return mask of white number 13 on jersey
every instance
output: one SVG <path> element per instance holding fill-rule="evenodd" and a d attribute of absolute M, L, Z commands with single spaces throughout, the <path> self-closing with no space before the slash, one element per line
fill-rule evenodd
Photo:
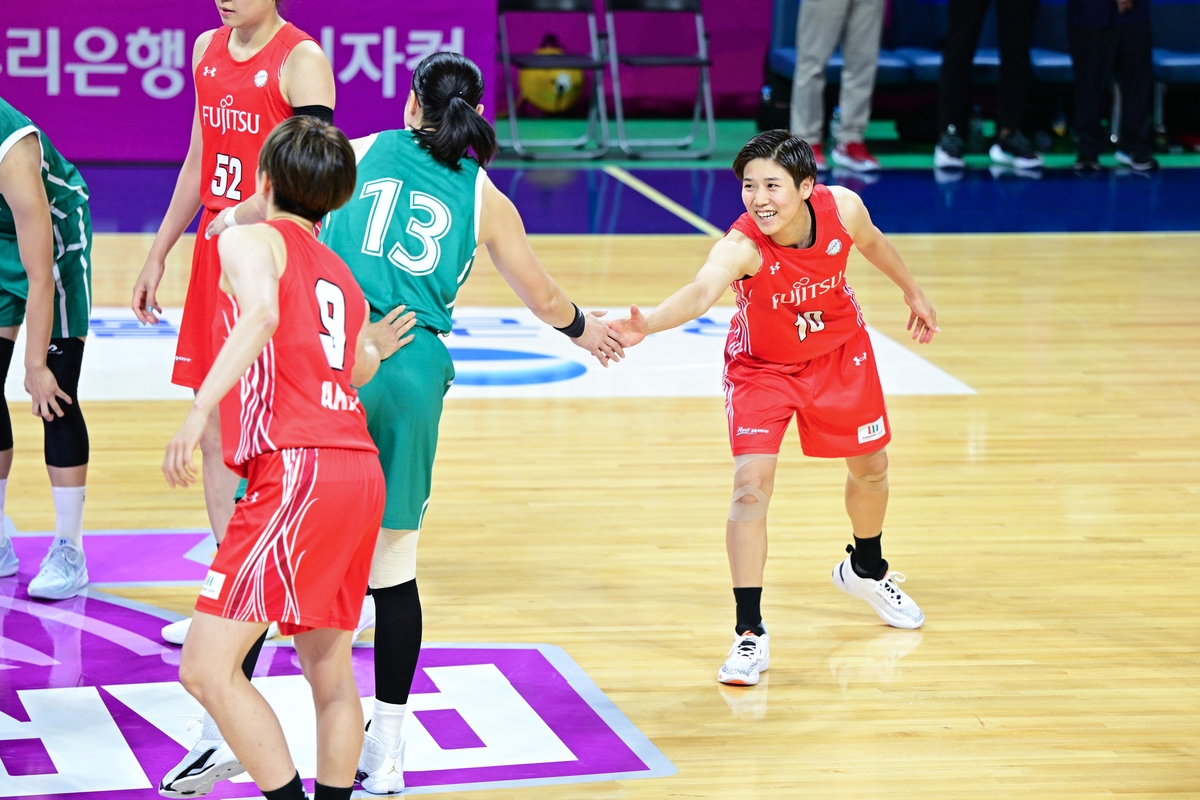
<path fill-rule="evenodd" d="M 420 221 L 415 213 L 409 220 L 406 232 L 418 240 L 423 247 L 414 255 L 397 240 L 387 254 L 388 261 L 414 275 L 426 275 L 434 272 L 440 258 L 440 241 L 449 231 L 452 220 L 451 211 L 440 199 L 423 192 L 411 191 L 409 197 L 410 210 L 423 212 L 428 221 Z M 362 247 L 362 253 L 381 257 L 385 239 L 403 182 L 393 178 L 381 178 L 364 183 L 359 199 L 374 196 Z"/>
<path fill-rule="evenodd" d="M 316 283 L 315 290 L 319 309 L 320 321 L 325 330 L 319 333 L 330 367 L 336 370 L 343 370 L 345 361 L 345 350 L 347 338 L 345 329 L 346 313 L 344 293 L 337 285 L 320 278 Z"/>

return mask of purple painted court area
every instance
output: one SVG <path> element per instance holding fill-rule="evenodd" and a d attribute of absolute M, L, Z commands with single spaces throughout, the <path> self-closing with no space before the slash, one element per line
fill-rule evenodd
<path fill-rule="evenodd" d="M 153 786 L 187 751 L 178 741 L 194 733 L 169 732 L 193 708 L 177 683 L 180 648 L 162 643 L 159 632 L 165 620 L 141 607 L 98 594 L 54 603 L 36 602 L 27 597 L 25 573 L 0 581 L 0 764 L 0 796 L 64 800 L 150 800 L 159 796 Z M 607 780 L 669 774 L 675 770 L 558 648 L 542 645 L 436 645 L 423 648 L 413 689 L 414 715 L 440 752 L 462 754 L 455 768 L 422 770 L 410 746 L 406 783 L 429 791 L 585 780 Z M 489 748 L 520 738 L 527 722 L 506 723 L 503 736 L 473 729 L 470 722 L 495 709 L 491 693 L 480 699 L 434 682 L 441 676 L 464 675 L 453 668 L 483 666 L 504 677 L 528 718 L 566 749 L 553 761 L 526 750 L 500 764 L 488 758 Z M 266 647 L 255 674 L 264 679 L 300 675 L 298 660 L 290 646 Z M 358 646 L 353 650 L 354 670 L 362 697 L 374 695 L 373 649 Z M 253 784 L 223 782 L 209 795 L 214 798 L 259 797 Z M 77 754 L 73 737 L 85 729 L 114 754 Z M 98 569 L 106 568 L 98 557 L 102 540 L 123 538 L 110 535 L 89 538 L 89 561 Z M 130 552 L 151 551 L 147 534 L 124 543 Z M 86 791 L 98 773 L 124 785 Z M 284 703 L 307 702 L 307 690 L 297 687 L 296 702 L 288 695 Z M 422 695 L 432 708 L 420 709 Z"/>
<path fill-rule="evenodd" d="M 201 582 L 207 573 L 207 566 L 184 557 L 187 552 L 205 540 L 209 534 L 204 531 L 186 532 L 93 534 L 86 536 L 84 545 L 90 582 L 97 583 L 180 582 Z M 53 537 L 49 535 L 20 536 L 12 538 L 20 564 L 19 573 L 24 582 L 35 576 Z"/>

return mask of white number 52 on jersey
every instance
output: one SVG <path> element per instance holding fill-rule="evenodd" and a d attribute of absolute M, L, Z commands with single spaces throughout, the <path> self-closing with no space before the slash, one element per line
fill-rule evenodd
<path fill-rule="evenodd" d="M 338 286 L 324 279 L 319 279 L 315 286 L 315 292 L 318 303 L 320 320 L 324 330 L 319 333 L 329 364 L 335 370 L 343 370 L 345 361 L 345 352 L 347 337 L 345 328 L 346 314 L 344 293 Z"/>

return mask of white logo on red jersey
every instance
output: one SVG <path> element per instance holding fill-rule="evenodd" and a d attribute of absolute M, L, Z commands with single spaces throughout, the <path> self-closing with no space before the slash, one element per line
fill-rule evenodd
<path fill-rule="evenodd" d="M 358 411 L 360 401 L 358 397 L 348 395 L 341 389 L 340 385 L 330 381 L 323 381 L 321 389 L 321 403 L 322 407 L 332 410 Z"/>
<path fill-rule="evenodd" d="M 769 429 L 739 427 L 735 436 L 747 435 L 768 434 Z"/>
<path fill-rule="evenodd" d="M 865 351 L 861 356 L 857 356 L 853 357 L 856 367 L 862 365 L 867 359 L 867 355 Z"/>
<path fill-rule="evenodd" d="M 219 108 L 208 106 L 201 106 L 202 126 L 207 126 L 218 130 L 222 135 L 228 131 L 237 132 L 247 132 L 254 135 L 259 134 L 260 122 L 260 115 L 238 110 L 232 108 L 234 101 L 233 95 L 227 95 L 219 102 Z"/>
<path fill-rule="evenodd" d="M 841 252 L 842 248 L 842 244 L 840 240 L 835 238 L 829 244 L 826 251 L 827 255 L 834 256 Z"/>
<path fill-rule="evenodd" d="M 781 267 L 779 262 L 777 262 L 769 268 L 772 275 L 777 274 Z"/>
<path fill-rule="evenodd" d="M 268 73 L 264 70 L 260 70 L 254 77 L 254 82 L 255 86 L 260 88 L 266 85 L 268 77 Z"/>
<path fill-rule="evenodd" d="M 220 595 L 226 575 L 209 570 L 201 587 L 200 596 L 215 600 L 219 599 Z"/>
<path fill-rule="evenodd" d="M 206 77 L 215 77 L 217 72 L 215 67 L 203 67 L 203 75 Z"/>
<path fill-rule="evenodd" d="M 795 282 L 791 291 L 783 293 L 776 293 L 772 295 L 772 309 L 778 309 L 780 304 L 789 305 L 796 305 L 825 294 L 843 283 L 844 279 L 844 271 L 839 271 L 838 273 L 820 282 L 812 282 L 807 276 Z"/>

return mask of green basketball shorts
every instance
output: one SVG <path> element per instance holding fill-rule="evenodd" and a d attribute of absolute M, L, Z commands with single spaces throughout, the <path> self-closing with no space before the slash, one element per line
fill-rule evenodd
<path fill-rule="evenodd" d="M 53 241 L 55 294 L 52 338 L 80 337 L 87 335 L 91 304 L 91 248 L 92 238 L 90 212 L 86 203 L 67 214 L 65 219 L 55 220 Z M 24 323 L 28 293 L 28 277 L 21 260 L 16 237 L 0 236 L 0 327 L 18 326 Z"/>

